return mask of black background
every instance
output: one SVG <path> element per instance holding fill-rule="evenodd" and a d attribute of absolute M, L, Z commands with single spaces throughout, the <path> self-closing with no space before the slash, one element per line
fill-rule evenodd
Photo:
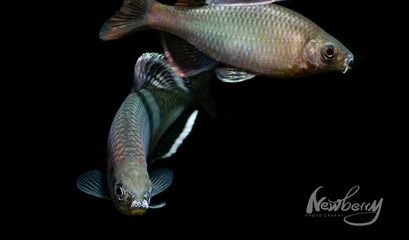
<path fill-rule="evenodd" d="M 74 179 L 85 170 L 105 168 L 107 133 L 116 111 L 129 92 L 134 63 L 143 52 L 161 52 L 159 37 L 156 31 L 139 32 L 118 41 L 103 42 L 97 37 L 100 27 L 121 5 L 122 0 L 102 0 L 57 5 L 47 15 L 45 22 L 56 19 L 55 27 L 46 28 L 47 37 L 39 44 L 52 52 L 43 56 L 48 59 L 44 74 L 51 77 L 46 84 L 50 97 L 40 103 L 47 115 L 38 134 L 51 132 L 50 136 L 37 150 L 48 160 L 43 169 L 50 175 L 40 174 L 41 183 L 36 187 L 49 191 L 46 202 L 42 193 L 36 199 L 45 204 L 38 208 L 41 214 L 47 214 L 51 224 L 77 231 L 84 230 L 94 233 L 114 233 L 119 237 L 125 234 L 137 238 L 141 236 L 216 236 L 217 230 L 229 234 L 251 234 L 256 237 L 281 233 L 290 235 L 299 234 L 309 237 L 345 233 L 351 236 L 358 234 L 376 234 L 386 229 L 393 219 L 392 203 L 388 198 L 398 182 L 388 174 L 396 175 L 398 157 L 397 150 L 403 145 L 396 140 L 401 130 L 398 126 L 402 112 L 397 106 L 401 102 L 395 75 L 400 69 L 394 56 L 402 51 L 391 43 L 391 30 L 379 15 L 383 6 L 359 4 L 354 1 L 294 1 L 279 3 L 302 14 L 315 22 L 346 45 L 355 55 L 354 69 L 346 74 L 336 72 L 300 79 L 273 79 L 260 77 L 238 84 L 221 83 L 215 79 L 211 83 L 211 93 L 217 103 L 218 115 L 214 119 L 202 111 L 190 136 L 172 158 L 160 161 L 151 167 L 166 167 L 175 171 L 175 179 L 171 188 L 154 198 L 153 202 L 166 201 L 168 205 L 163 209 L 151 210 L 144 216 L 125 217 L 118 213 L 111 202 L 94 198 L 77 191 Z M 319 186 L 324 186 L 321 194 L 333 199 L 343 198 L 348 190 L 357 184 L 362 188 L 354 198 L 358 202 L 369 202 L 384 197 L 380 218 L 373 225 L 366 227 L 354 227 L 346 225 L 341 218 L 305 218 L 305 209 L 310 193 Z M 62 219 L 68 220 L 69 224 L 61 223 Z"/>

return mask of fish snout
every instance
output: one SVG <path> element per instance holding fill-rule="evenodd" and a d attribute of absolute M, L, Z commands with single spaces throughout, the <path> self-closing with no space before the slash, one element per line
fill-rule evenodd
<path fill-rule="evenodd" d="M 351 64 L 353 63 L 354 59 L 354 57 L 352 53 L 348 53 L 345 59 L 344 60 L 344 65 L 345 69 L 341 72 L 346 73 L 350 68 L 351 70 Z"/>
<path fill-rule="evenodd" d="M 133 200 L 130 205 L 129 208 L 129 215 L 141 215 L 145 213 L 149 207 L 149 199 L 144 199 L 142 200 Z"/>
<path fill-rule="evenodd" d="M 139 201 L 137 200 L 133 200 L 131 203 L 130 207 L 131 211 L 133 209 L 148 209 L 149 207 L 149 199 L 144 199 Z"/>

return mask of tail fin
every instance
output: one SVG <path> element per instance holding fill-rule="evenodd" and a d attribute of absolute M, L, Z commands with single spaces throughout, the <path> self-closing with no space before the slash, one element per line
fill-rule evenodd
<path fill-rule="evenodd" d="M 100 31 L 99 37 L 103 40 L 111 40 L 120 38 L 134 31 L 141 30 L 145 26 L 146 22 L 146 15 L 148 11 L 151 7 L 155 0 L 124 0 L 122 7 L 116 13 L 116 14 L 106 21 Z"/>

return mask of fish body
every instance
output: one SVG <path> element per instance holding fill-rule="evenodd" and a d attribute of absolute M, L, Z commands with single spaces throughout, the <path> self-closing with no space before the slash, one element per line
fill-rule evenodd
<path fill-rule="evenodd" d="M 112 186 L 111 195 L 120 211 L 126 214 L 135 214 L 142 213 L 148 208 L 150 199 L 152 192 L 152 184 L 147 169 L 147 164 L 153 160 L 150 156 L 158 141 L 169 127 L 192 104 L 191 97 L 182 90 L 175 91 L 153 88 L 147 88 L 131 94 L 127 97 L 118 111 L 111 128 L 109 136 L 108 180 L 109 186 Z M 130 208 L 129 201 L 123 201 L 124 198 L 131 198 L 134 203 L 134 209 Z M 115 189 L 120 187 L 125 190 L 118 190 L 119 194 L 123 192 L 123 196 L 118 195 Z"/>
<path fill-rule="evenodd" d="M 349 69 L 349 64 L 353 59 L 353 55 L 345 46 L 314 23 L 296 12 L 276 4 L 220 4 L 189 7 L 177 7 L 164 5 L 152 0 L 125 0 L 124 4 L 117 14 L 107 21 L 101 30 L 100 37 L 105 40 L 118 38 L 142 27 L 148 27 L 169 33 L 183 39 L 209 57 L 220 63 L 257 75 L 263 75 L 275 77 L 292 77 L 303 76 L 326 71 L 345 71 Z M 219 3 L 224 1 L 215 1 Z"/>
<path fill-rule="evenodd" d="M 168 157 L 172 155 L 190 131 L 197 115 L 197 111 L 193 111 L 194 98 L 192 92 L 185 85 L 184 80 L 176 75 L 167 64 L 163 55 L 147 53 L 139 58 L 135 68 L 135 81 L 133 90 L 124 101 L 117 112 L 110 129 L 108 140 L 107 187 L 103 183 L 99 183 L 98 187 L 90 187 L 89 178 L 94 178 L 94 182 L 101 181 L 102 174 L 86 174 L 78 179 L 78 186 L 80 190 L 96 196 L 112 199 L 118 210 L 125 215 L 138 215 L 142 214 L 151 207 L 150 202 L 151 197 L 161 192 L 169 186 L 173 176 L 170 170 L 158 170 L 151 173 L 148 172 L 148 164 L 157 158 Z M 193 88 L 200 85 L 192 84 Z M 83 191 L 91 188 L 92 191 Z M 168 133 L 171 129 L 172 134 Z"/>

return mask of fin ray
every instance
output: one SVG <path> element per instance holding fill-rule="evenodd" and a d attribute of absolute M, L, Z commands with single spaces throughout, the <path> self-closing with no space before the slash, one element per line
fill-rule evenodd
<path fill-rule="evenodd" d="M 110 195 L 109 195 L 107 187 L 104 180 L 103 173 L 100 171 L 96 170 L 92 170 L 83 173 L 78 177 L 76 182 L 77 188 L 81 191 L 86 193 L 97 197 L 106 199 L 110 199 Z"/>
<path fill-rule="evenodd" d="M 216 74 L 219 79 L 224 82 L 231 83 L 236 83 L 248 80 L 254 78 L 256 75 L 248 73 L 242 70 L 234 68 L 227 68 L 220 67 L 216 68 Z"/>
<path fill-rule="evenodd" d="M 211 69 L 217 65 L 217 61 L 205 55 L 192 45 L 180 38 L 170 34 L 162 33 L 161 36 L 165 55 L 169 63 L 174 70 L 177 74 L 183 77 L 190 77 L 206 71 Z"/>
<path fill-rule="evenodd" d="M 152 0 L 125 0 L 121 8 L 110 18 L 105 22 L 100 31 L 100 39 L 105 40 L 111 40 L 120 38 L 134 31 L 141 30 L 145 27 L 146 21 L 145 17 L 151 6 L 155 2 Z"/>
<path fill-rule="evenodd" d="M 173 180 L 173 173 L 171 170 L 167 169 L 156 169 L 150 173 L 150 177 L 152 184 L 152 191 L 151 193 L 152 197 L 162 192 L 170 186 Z"/>
<path fill-rule="evenodd" d="M 176 6 L 187 7 L 206 5 L 256 5 L 271 4 L 275 2 L 285 1 L 283 0 L 177 0 Z"/>
<path fill-rule="evenodd" d="M 255 5 L 260 5 L 271 4 L 275 2 L 284 1 L 282 0 L 206 0 L 206 3 L 210 5 L 232 5 L 236 6 Z"/>
<path fill-rule="evenodd" d="M 165 59 L 164 55 L 156 53 L 143 53 L 138 59 L 135 65 L 134 70 L 134 83 L 133 90 L 138 91 L 145 87 L 150 85 L 158 88 L 171 90 L 172 89 L 178 89 L 188 90 L 188 86 L 189 84 L 187 79 L 184 79 L 177 75 L 169 65 Z"/>

